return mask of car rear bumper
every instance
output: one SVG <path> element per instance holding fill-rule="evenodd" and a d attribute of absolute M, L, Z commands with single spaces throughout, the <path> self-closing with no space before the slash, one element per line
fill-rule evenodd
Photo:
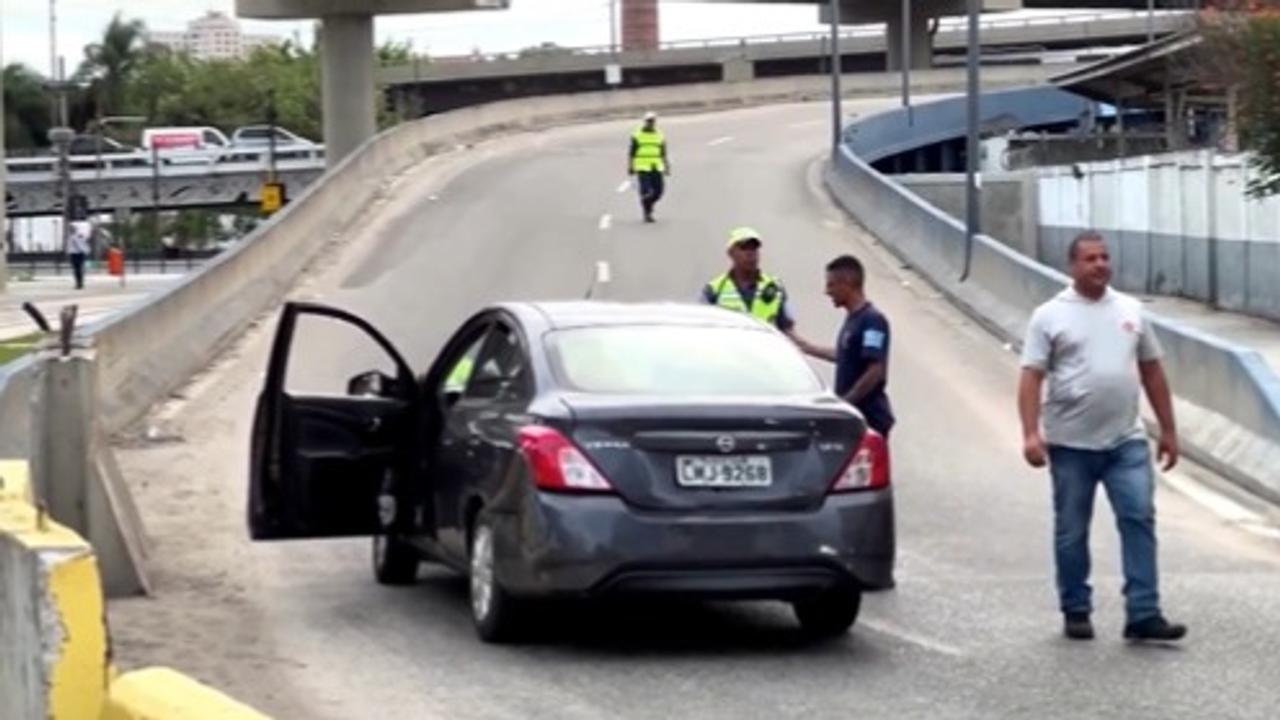
<path fill-rule="evenodd" d="M 498 578 L 512 592 L 529 595 L 566 594 L 606 596 L 658 593 L 695 597 L 757 598 L 789 599 L 836 587 L 857 587 L 868 591 L 892 587 L 895 550 L 894 510 L 891 490 L 829 496 L 821 507 L 811 512 L 733 514 L 640 512 L 629 507 L 618 497 L 531 495 L 520 513 L 496 518 Z"/>

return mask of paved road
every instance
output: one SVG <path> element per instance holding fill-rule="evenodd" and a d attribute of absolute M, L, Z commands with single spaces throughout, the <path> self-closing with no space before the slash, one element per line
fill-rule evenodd
<path fill-rule="evenodd" d="M 83 290 L 75 290 L 73 278 L 69 274 L 38 276 L 31 280 L 17 280 L 11 277 L 5 292 L 0 295 L 0 341 L 30 334 L 39 330 L 22 309 L 23 302 L 31 302 L 42 312 L 53 327 L 57 327 L 60 308 L 74 303 L 79 306 L 77 323 L 82 326 L 102 319 L 143 300 L 154 292 L 167 287 L 181 279 L 181 275 L 175 274 L 130 275 L 122 288 L 119 278 L 103 275 L 87 275 Z"/>
<path fill-rule="evenodd" d="M 596 287 L 596 296 L 622 300 L 689 299 L 722 264 L 722 237 L 733 224 L 753 224 L 765 234 L 765 261 L 792 289 L 802 332 L 814 338 L 831 338 L 840 319 L 821 294 L 821 266 L 837 253 L 853 252 L 869 261 L 871 296 L 894 322 L 891 392 L 902 420 L 894 440 L 900 547 L 899 588 L 865 601 L 863 618 L 847 639 L 819 645 L 802 644 L 784 605 L 621 608 L 617 614 L 571 608 L 548 617 L 535 644 L 512 647 L 481 646 L 468 624 L 463 582 L 430 569 L 415 588 L 376 587 L 370 576 L 366 541 L 253 545 L 245 541 L 242 504 L 249 415 L 269 335 L 259 330 L 189 393 L 191 401 L 160 413 L 172 441 L 121 452 L 156 544 L 157 598 L 112 604 L 111 618 L 122 663 L 171 662 L 283 717 L 334 718 L 866 717 L 931 718 L 1031 717 L 1274 718 L 1280 672 L 1273 649 L 1280 645 L 1280 555 L 1275 544 L 1249 535 L 1166 489 L 1158 497 L 1167 610 L 1193 628 L 1187 645 L 1175 649 L 1130 647 L 1121 642 L 1118 553 L 1105 500 L 1095 532 L 1099 640 L 1079 645 L 1061 640 L 1052 589 L 1047 479 L 1021 464 L 1013 398 L 1015 359 L 891 261 L 817 192 L 814 164 L 826 144 L 825 105 L 803 105 L 668 120 L 675 172 L 656 225 L 640 224 L 632 194 L 618 192 L 627 128 L 623 123 L 556 131 L 471 151 L 480 161 L 443 159 L 365 227 L 368 253 L 356 248 L 300 293 L 357 309 L 389 333 L 414 362 L 424 363 L 448 329 L 481 303 L 502 298 L 581 297 L 606 261 L 611 282 Z"/>

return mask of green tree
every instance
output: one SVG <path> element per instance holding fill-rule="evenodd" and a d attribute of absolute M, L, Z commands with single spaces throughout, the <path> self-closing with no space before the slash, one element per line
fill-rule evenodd
<path fill-rule="evenodd" d="M 1207 11 L 1201 14 L 1202 54 L 1200 65 L 1203 79 L 1235 99 L 1235 127 L 1242 149 L 1250 151 L 1250 165 L 1256 171 L 1248 185 L 1248 193 L 1256 198 L 1280 193 L 1280 0 L 1250 0 L 1244 3 L 1228 0 L 1227 4 Z"/>
<path fill-rule="evenodd" d="M 79 77 L 92 83 L 90 91 L 97 110 L 104 115 L 121 113 L 125 108 L 127 88 L 147 53 L 145 38 L 145 24 L 140 20 L 124 21 L 118 12 L 107 26 L 100 42 L 85 46 L 85 59 L 77 73 Z"/>
<path fill-rule="evenodd" d="M 11 64 L 3 68 L 4 130 L 4 145 L 10 151 L 25 151 L 48 146 L 51 100 L 43 87 L 44 77 L 34 70 L 22 64 Z"/>

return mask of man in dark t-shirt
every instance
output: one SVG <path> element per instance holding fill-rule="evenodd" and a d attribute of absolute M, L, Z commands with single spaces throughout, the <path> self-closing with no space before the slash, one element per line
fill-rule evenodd
<path fill-rule="evenodd" d="M 834 348 L 821 347 L 802 340 L 796 342 L 805 353 L 836 363 L 835 392 L 856 407 L 865 417 L 869 426 L 887 438 L 896 421 L 886 392 L 888 362 L 890 346 L 890 327 L 887 319 L 864 295 L 865 272 L 861 262 L 851 255 L 842 255 L 827 265 L 826 291 L 835 306 L 844 308 L 847 313 Z"/>

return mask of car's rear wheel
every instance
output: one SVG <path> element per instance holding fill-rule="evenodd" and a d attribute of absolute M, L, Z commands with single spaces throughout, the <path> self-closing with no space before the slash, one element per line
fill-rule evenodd
<path fill-rule="evenodd" d="M 471 534 L 469 569 L 470 602 L 473 621 L 478 635 L 484 642 L 501 643 L 515 639 L 518 635 L 521 623 L 522 604 L 502 588 L 496 577 L 495 549 L 492 523 L 482 511 L 477 518 Z"/>
<path fill-rule="evenodd" d="M 822 638 L 836 637 L 845 634 L 856 621 L 860 609 L 861 593 L 857 588 L 845 588 L 825 592 L 817 596 L 793 602 L 793 610 L 803 630 L 811 636 Z"/>

